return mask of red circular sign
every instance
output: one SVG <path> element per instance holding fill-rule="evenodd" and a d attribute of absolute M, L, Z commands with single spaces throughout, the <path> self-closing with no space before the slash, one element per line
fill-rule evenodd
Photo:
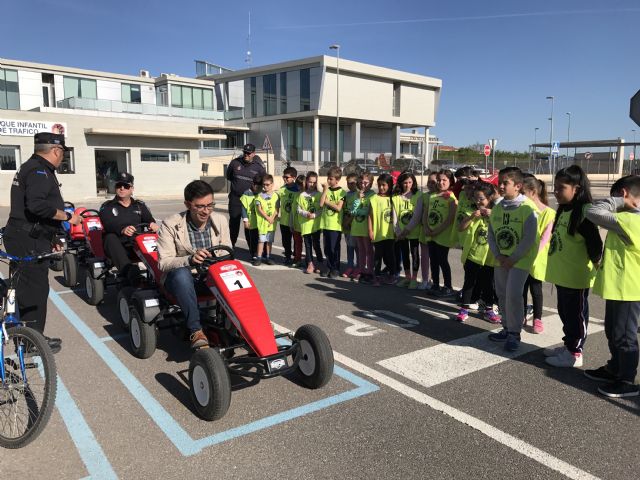
<path fill-rule="evenodd" d="M 484 147 L 484 154 L 485 156 L 489 156 L 491 152 L 491 147 L 487 144 L 485 144 Z"/>

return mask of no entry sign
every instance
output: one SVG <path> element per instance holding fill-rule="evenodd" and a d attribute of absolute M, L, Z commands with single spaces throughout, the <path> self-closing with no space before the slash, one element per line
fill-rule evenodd
<path fill-rule="evenodd" d="M 489 156 L 491 152 L 491 148 L 490 145 L 486 144 L 484 146 L 484 154 L 487 158 Z"/>

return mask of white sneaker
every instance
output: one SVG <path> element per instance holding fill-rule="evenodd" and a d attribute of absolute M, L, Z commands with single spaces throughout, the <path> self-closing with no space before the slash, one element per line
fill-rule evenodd
<path fill-rule="evenodd" d="M 563 345 L 561 346 L 544 348 L 543 353 L 545 357 L 549 357 L 556 356 L 564 351 L 566 351 L 566 347 Z"/>
<path fill-rule="evenodd" d="M 569 351 L 565 348 L 562 352 L 555 356 L 545 358 L 546 363 L 555 367 L 582 367 L 583 363 L 583 354 L 574 354 Z"/>
<path fill-rule="evenodd" d="M 475 303 L 467 306 L 466 309 L 470 311 L 473 311 L 479 314 L 481 307 L 479 303 Z"/>
<path fill-rule="evenodd" d="M 432 282 L 430 281 L 423 281 L 417 286 L 418 290 L 427 290 L 431 288 L 432 284 Z"/>

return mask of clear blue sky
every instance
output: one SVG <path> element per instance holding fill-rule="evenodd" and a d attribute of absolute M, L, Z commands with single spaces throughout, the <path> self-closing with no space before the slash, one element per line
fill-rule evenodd
<path fill-rule="evenodd" d="M 299 0 L 219 2 L 208 0 L 155 1 L 129 0 L 7 0 L 2 4 L 0 57 L 130 74 L 144 68 L 156 75 L 163 71 L 186 76 L 195 76 L 194 59 L 203 59 L 236 69 L 245 68 L 249 10 L 251 15 L 253 66 L 322 54 L 334 54 L 327 47 L 333 43 L 341 44 L 341 57 L 440 78 L 444 84 L 434 132 L 448 145 L 464 146 L 496 137 L 499 149 L 525 151 L 533 140 L 534 128 L 539 126 L 538 141 L 549 139 L 550 102 L 544 97 L 555 96 L 554 140 L 567 140 L 567 112 L 571 112 L 571 139 L 580 140 L 624 137 L 631 140 L 631 129 L 638 128 L 628 117 L 630 97 L 640 88 L 640 0 L 539 0 L 527 3 L 508 0 L 394 1 L 385 0 L 304 2 Z"/>

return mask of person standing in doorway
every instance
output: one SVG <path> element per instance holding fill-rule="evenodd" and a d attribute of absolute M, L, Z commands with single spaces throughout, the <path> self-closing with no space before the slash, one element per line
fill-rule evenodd
<path fill-rule="evenodd" d="M 236 244 L 242 219 L 242 205 L 240 198 L 244 192 L 251 188 L 254 176 L 262 176 L 266 174 L 266 170 L 260 157 L 255 154 L 255 145 L 246 143 L 243 147 L 243 155 L 232 160 L 227 168 L 226 177 L 230 184 L 228 211 L 229 211 L 229 221 L 230 239 L 234 250 Z M 249 245 L 250 239 L 246 237 L 247 245 Z"/>

